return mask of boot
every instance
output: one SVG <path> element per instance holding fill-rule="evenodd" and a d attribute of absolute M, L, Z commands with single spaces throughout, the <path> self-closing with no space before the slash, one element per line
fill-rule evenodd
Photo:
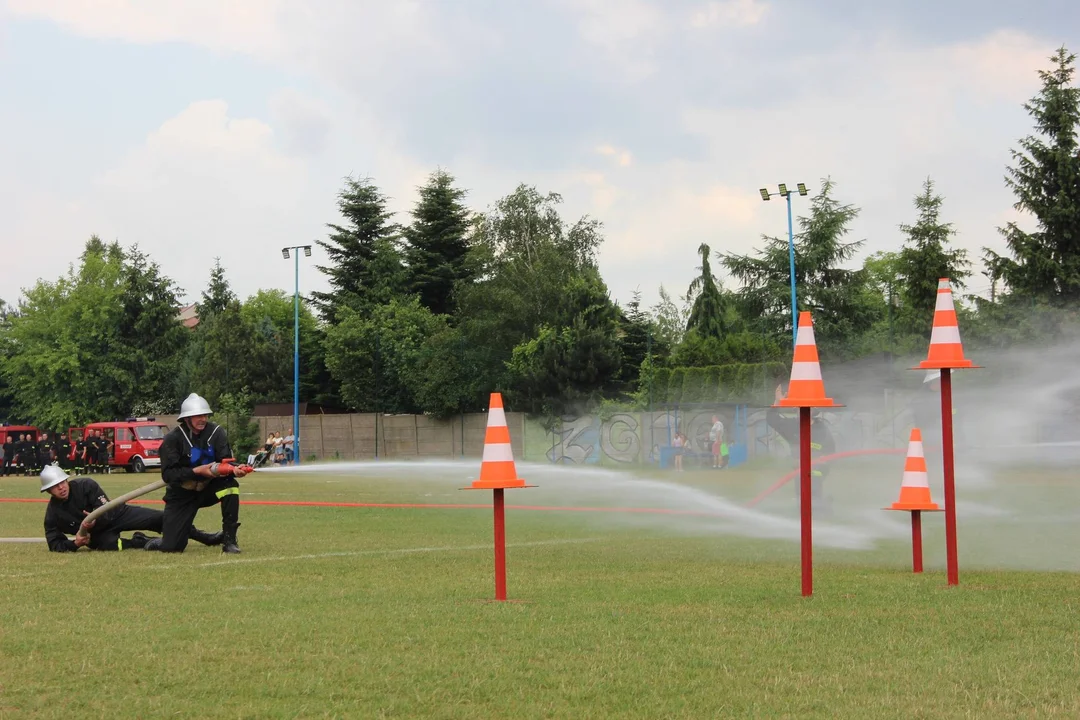
<path fill-rule="evenodd" d="M 223 525 L 223 530 L 224 538 L 222 550 L 223 553 L 236 554 L 242 553 L 237 543 L 236 531 L 240 523 L 228 524 Z"/>
<path fill-rule="evenodd" d="M 211 533 L 197 529 L 193 525 L 189 531 L 189 538 L 207 546 L 215 546 L 220 545 L 224 542 L 225 536 L 224 532 Z"/>
<path fill-rule="evenodd" d="M 135 532 L 130 539 L 124 542 L 124 549 L 130 548 L 135 549 L 144 549 L 150 540 L 148 536 L 141 532 Z"/>
<path fill-rule="evenodd" d="M 150 551 L 155 551 L 159 549 L 163 540 L 159 537 L 155 537 L 147 541 L 144 547 L 145 550 Z"/>

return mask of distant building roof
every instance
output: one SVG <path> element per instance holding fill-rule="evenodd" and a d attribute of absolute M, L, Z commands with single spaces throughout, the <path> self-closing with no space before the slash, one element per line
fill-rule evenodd
<path fill-rule="evenodd" d="M 199 322 L 196 303 L 180 307 L 177 317 L 180 322 L 186 327 L 191 329 L 197 326 Z"/>

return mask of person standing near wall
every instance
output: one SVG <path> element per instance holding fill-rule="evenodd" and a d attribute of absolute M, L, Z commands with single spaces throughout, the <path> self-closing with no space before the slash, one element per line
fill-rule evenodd
<path fill-rule="evenodd" d="M 722 468 L 722 452 L 724 445 L 724 426 L 717 415 L 712 415 L 712 425 L 709 432 L 709 439 L 711 444 L 712 464 L 712 468 Z"/>

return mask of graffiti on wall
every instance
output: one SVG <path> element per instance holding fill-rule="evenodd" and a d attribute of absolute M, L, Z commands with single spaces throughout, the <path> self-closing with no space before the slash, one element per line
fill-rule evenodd
<path fill-rule="evenodd" d="M 551 444 L 546 453 L 547 460 L 554 463 L 587 465 L 602 464 L 658 463 L 662 449 L 670 445 L 675 432 L 680 431 L 687 437 L 687 452 L 703 457 L 711 454 L 710 433 L 715 417 L 724 424 L 726 442 L 745 446 L 747 457 L 790 457 L 791 448 L 767 423 L 768 408 L 725 407 L 715 409 L 674 410 L 650 413 L 620 413 L 603 420 L 598 415 L 564 416 L 552 432 Z M 898 423 L 905 425 L 905 418 L 885 418 L 868 413 L 843 411 L 825 411 L 822 415 L 839 449 L 892 445 Z"/>

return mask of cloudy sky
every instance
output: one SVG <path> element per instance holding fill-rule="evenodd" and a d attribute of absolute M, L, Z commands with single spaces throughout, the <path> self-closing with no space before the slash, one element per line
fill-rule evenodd
<path fill-rule="evenodd" d="M 964 247 L 1002 246 L 995 228 L 1014 216 L 1002 179 L 1011 148 L 1032 126 L 1021 105 L 1038 89 L 1037 71 L 1060 44 L 1080 52 L 1080 4 L 1072 0 L 909 0 L 885 3 L 838 0 L 0 0 L 0 297 L 11 302 L 36 279 L 60 276 L 91 233 L 148 251 L 194 300 L 204 286 L 215 257 L 220 257 L 241 297 L 265 286 L 293 290 L 293 266 L 280 257 L 281 246 L 312 242 L 336 219 L 335 196 L 346 175 L 371 176 L 392 196 L 392 208 L 406 214 L 425 175 L 441 165 L 469 189 L 470 205 L 481 210 L 522 182 L 562 194 L 567 218 L 590 214 L 606 224 L 600 267 L 615 299 L 625 302 L 637 288 L 651 304 L 661 284 L 680 295 L 693 277 L 701 241 L 720 251 L 750 252 L 762 234 L 785 234 L 787 217 L 781 202 L 762 203 L 758 187 L 834 178 L 839 198 L 863 208 L 852 239 L 866 239 L 866 252 L 897 247 L 899 223 L 912 220 L 911 198 L 930 175 L 946 197 L 945 211 Z M 324 286 L 312 261 L 301 268 L 302 292 Z"/>

